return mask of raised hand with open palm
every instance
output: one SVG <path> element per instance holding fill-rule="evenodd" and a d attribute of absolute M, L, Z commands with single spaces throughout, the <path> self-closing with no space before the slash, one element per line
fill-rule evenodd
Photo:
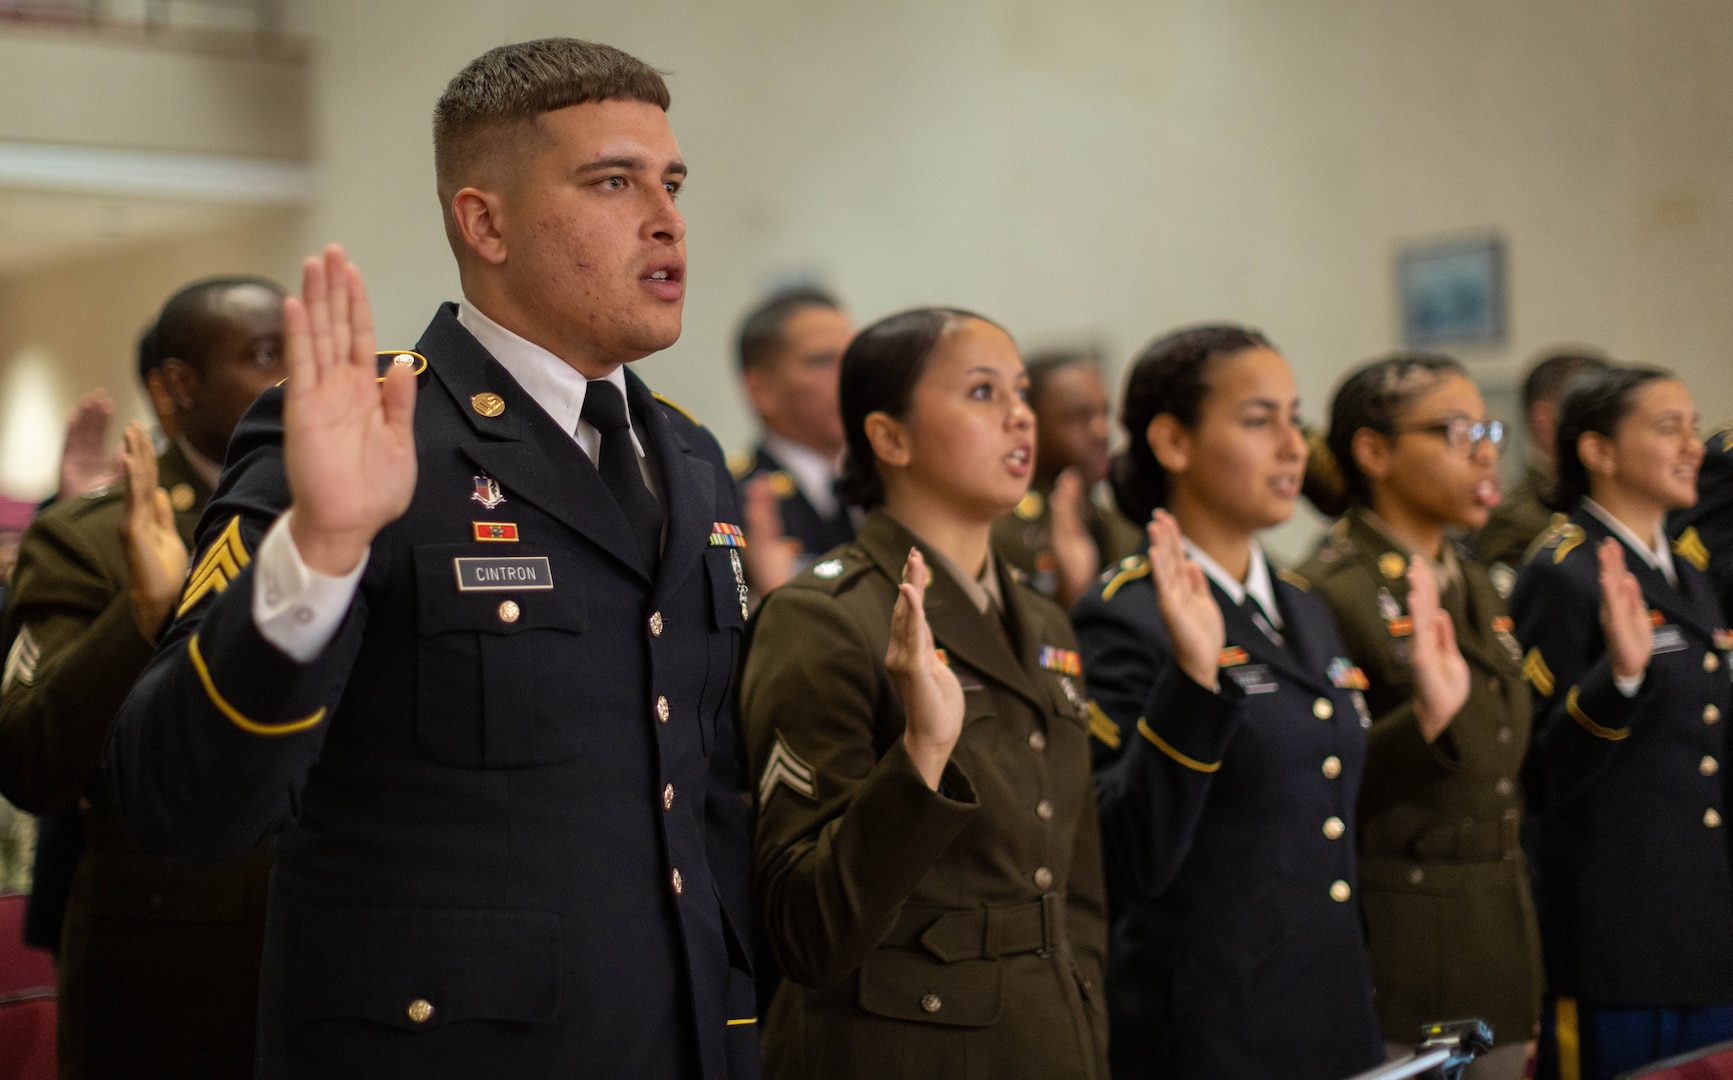
<path fill-rule="evenodd" d="M 382 382 L 378 376 L 372 315 L 361 275 L 338 244 L 329 246 L 322 259 L 308 257 L 303 268 L 303 296 L 284 300 L 287 380 L 284 403 L 284 456 L 291 497 L 289 529 L 303 560 L 311 569 L 334 576 L 348 573 L 359 563 L 376 533 L 405 512 L 414 492 L 417 470 L 413 425 L 416 385 L 412 372 L 394 365 Z"/>

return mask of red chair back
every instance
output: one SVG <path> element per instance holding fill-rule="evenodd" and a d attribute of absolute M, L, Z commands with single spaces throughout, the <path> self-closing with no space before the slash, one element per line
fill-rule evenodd
<path fill-rule="evenodd" d="M 47 952 L 26 947 L 22 939 L 25 895 L 4 895 L 0 897 L 0 1080 L 55 1080 L 56 984 L 53 959 Z"/>
<path fill-rule="evenodd" d="M 1620 1080 L 1733 1080 L 1733 1042 L 1724 1042 L 1653 1064 L 1627 1074 Z"/>

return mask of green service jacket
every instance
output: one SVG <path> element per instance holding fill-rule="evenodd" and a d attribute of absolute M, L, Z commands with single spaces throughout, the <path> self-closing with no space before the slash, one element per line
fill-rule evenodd
<path fill-rule="evenodd" d="M 1031 489 L 1013 511 L 995 522 L 992 534 L 992 545 L 997 556 L 1028 576 L 1030 587 L 1052 599 L 1058 586 L 1058 566 L 1052 550 L 1050 529 L 1051 509 L 1046 493 Z M 1119 513 L 1104 490 L 1098 487 L 1085 501 L 1083 509 L 1084 524 L 1098 551 L 1098 571 L 1115 565 L 1123 558 L 1143 552 L 1147 547 L 1147 539 L 1139 528 Z"/>
<path fill-rule="evenodd" d="M 1537 1020 L 1542 979 L 1537 925 L 1519 835 L 1523 811 L 1521 771 L 1530 733 L 1530 704 L 1511 618 L 1485 567 L 1462 558 L 1462 583 L 1442 596 L 1472 681 L 1468 702 L 1443 735 L 1427 745 L 1414 718 L 1406 556 L 1355 508 L 1347 513 L 1296 577 L 1330 605 L 1349 653 L 1368 678 L 1367 698 L 1374 716 L 1360 804 L 1361 876 L 1380 1016 L 1387 1040 L 1412 1043 L 1420 1024 L 1472 1016 L 1490 1021 L 1500 1044 L 1528 1041 Z"/>
<path fill-rule="evenodd" d="M 792 1078 L 1105 1078 L 1106 1016 L 1102 993 L 1106 914 L 1082 681 L 1073 633 L 1060 610 L 1025 587 L 1001 562 L 999 574 L 1010 626 L 1004 635 L 924 549 L 934 573 L 925 606 L 936 643 L 965 689 L 965 726 L 937 793 L 927 788 L 903 747 L 904 716 L 887 680 L 884 663 L 898 582 L 914 536 L 882 511 L 870 516 L 855 543 L 837 549 L 768 597 L 756 619 L 745 663 L 741 713 L 756 798 L 756 893 L 775 953 L 786 975 L 762 1032 L 766 1076 Z"/>
<path fill-rule="evenodd" d="M 59 963 L 59 1059 L 62 1079 L 160 1075 L 251 1077 L 259 965 L 270 854 L 265 848 L 235 862 L 198 870 L 178 868 L 144 855 L 124 837 L 99 776 L 104 741 L 126 695 L 153 653 L 135 625 L 127 592 L 128 570 L 122 535 L 124 488 L 117 486 L 92 495 L 58 502 L 37 517 L 22 539 L 5 626 L 11 644 L 0 696 L 0 791 L 22 808 L 42 814 L 78 805 L 82 810 L 89 845 L 79 858 L 67 902 Z M 159 457 L 159 483 L 169 492 L 181 538 L 191 547 L 193 530 L 209 492 L 177 446 Z"/>

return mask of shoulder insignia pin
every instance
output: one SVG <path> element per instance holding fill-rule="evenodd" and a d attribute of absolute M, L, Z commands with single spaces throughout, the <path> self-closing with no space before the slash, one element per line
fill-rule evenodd
<path fill-rule="evenodd" d="M 196 501 L 196 494 L 192 486 L 186 483 L 176 484 L 169 494 L 171 505 L 175 512 L 182 513 L 189 511 Z"/>
<path fill-rule="evenodd" d="M 1506 563 L 1500 561 L 1492 564 L 1488 570 L 1489 579 L 1494 589 L 1502 599 L 1508 599 L 1514 588 L 1517 575 L 1515 570 Z"/>
<path fill-rule="evenodd" d="M 428 360 L 417 352 L 406 350 L 383 350 L 376 353 L 379 374 L 378 381 L 383 382 L 387 374 L 395 368 L 408 368 L 414 376 L 420 376 L 428 369 Z"/>
<path fill-rule="evenodd" d="M 731 475 L 737 480 L 742 480 L 752 471 L 754 464 L 753 457 L 743 452 L 738 452 L 729 456 L 726 461 L 726 465 Z"/>
<path fill-rule="evenodd" d="M 1026 493 L 1014 509 L 1014 513 L 1023 520 L 1030 521 L 1038 519 L 1044 511 L 1045 505 L 1043 496 L 1038 492 L 1031 490 Z"/>
<path fill-rule="evenodd" d="M 774 495 L 779 499 L 787 499 L 795 495 L 797 488 L 795 481 L 787 471 L 777 470 L 769 475 L 769 485 Z"/>
<path fill-rule="evenodd" d="M 209 593 L 220 594 L 250 561 L 240 535 L 240 516 L 236 514 L 201 557 L 189 576 L 177 614 L 184 615 Z"/>
<path fill-rule="evenodd" d="M 1383 576 L 1390 579 L 1396 579 L 1401 577 L 1407 568 L 1406 558 L 1395 552 L 1386 552 L 1378 559 L 1378 567 Z"/>
<path fill-rule="evenodd" d="M 837 559 L 830 559 L 817 564 L 813 567 L 813 574 L 817 577 L 828 580 L 839 577 L 844 572 L 844 565 L 842 561 Z"/>
<path fill-rule="evenodd" d="M 757 788 L 759 808 L 762 808 L 780 784 L 806 799 L 816 801 L 814 769 L 789 748 L 781 733 L 777 731 L 777 737 Z"/>

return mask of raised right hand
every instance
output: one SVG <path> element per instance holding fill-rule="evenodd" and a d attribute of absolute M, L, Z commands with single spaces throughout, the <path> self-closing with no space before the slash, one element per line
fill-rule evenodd
<path fill-rule="evenodd" d="M 1425 741 L 1431 743 L 1439 737 L 1466 704 L 1471 690 L 1471 674 L 1457 644 L 1452 617 L 1442 608 L 1440 588 L 1432 572 L 1417 560 L 1411 560 L 1407 574 L 1410 590 L 1408 604 L 1411 623 L 1411 666 L 1415 681 L 1414 715 Z"/>
<path fill-rule="evenodd" d="M 417 471 L 413 424 L 416 382 L 410 370 L 393 365 L 382 383 L 378 378 L 372 315 L 360 273 L 337 244 L 329 246 L 322 260 L 311 257 L 304 262 L 303 296 L 284 299 L 287 380 L 284 403 L 284 456 L 291 497 L 289 529 L 304 562 L 313 570 L 337 577 L 354 570 L 377 533 L 405 512 L 413 495 Z"/>
<path fill-rule="evenodd" d="M 134 421 L 124 432 L 122 458 L 126 481 L 122 535 L 128 563 L 128 593 L 136 626 L 146 641 L 154 642 L 165 625 L 186 580 L 190 558 L 177 530 L 168 494 L 159 487 L 156 454 L 142 425 Z"/>
<path fill-rule="evenodd" d="M 1148 527 L 1150 566 L 1175 660 L 1184 672 L 1203 687 L 1214 689 L 1219 685 L 1219 661 L 1225 642 L 1225 622 L 1203 570 L 1185 555 L 1177 522 L 1166 510 L 1156 510 Z"/>
<path fill-rule="evenodd" d="M 112 402 L 104 390 L 99 388 L 82 396 L 67 418 L 56 499 L 69 500 L 108 486 L 121 479 L 122 471 L 117 459 L 105 455 L 105 446 L 113 412 Z"/>
<path fill-rule="evenodd" d="M 930 789 L 937 791 L 946 764 L 961 733 L 964 713 L 964 695 L 955 673 L 936 654 L 934 640 L 924 612 L 924 595 L 931 573 L 918 549 L 910 549 L 893 614 L 885 664 L 890 683 L 905 712 L 904 746 Z"/>
<path fill-rule="evenodd" d="M 1626 566 L 1621 545 L 1616 538 L 1608 538 L 1597 550 L 1602 601 L 1600 614 L 1611 669 L 1616 678 L 1631 679 L 1644 675 L 1651 659 L 1653 647 L 1653 626 L 1640 584 Z"/>
<path fill-rule="evenodd" d="M 1089 588 L 1100 569 L 1100 553 L 1085 524 L 1084 509 L 1089 496 L 1083 477 L 1075 468 L 1067 468 L 1059 474 L 1049 494 L 1049 539 L 1057 564 L 1058 578 L 1055 597 L 1062 607 L 1069 609 Z"/>
<path fill-rule="evenodd" d="M 759 475 L 746 482 L 744 488 L 743 523 L 747 541 L 742 556 L 748 583 L 760 598 L 784 584 L 795 575 L 800 546 L 798 541 L 784 537 L 779 505 L 768 475 Z"/>

